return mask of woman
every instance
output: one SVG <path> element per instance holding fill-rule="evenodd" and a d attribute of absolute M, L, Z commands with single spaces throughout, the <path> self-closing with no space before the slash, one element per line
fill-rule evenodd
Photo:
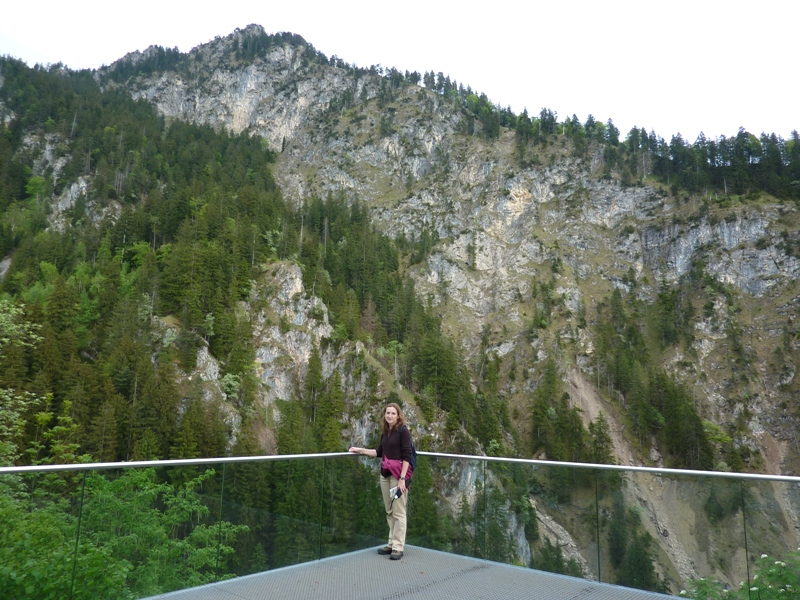
<path fill-rule="evenodd" d="M 381 457 L 381 475 L 380 482 L 389 530 L 389 540 L 387 546 L 379 549 L 378 554 L 389 555 L 391 560 L 399 560 L 403 557 L 406 528 L 407 486 L 410 482 L 412 474 L 411 464 L 412 448 L 410 434 L 401 409 L 396 403 L 390 403 L 384 408 L 382 420 L 382 436 L 379 445 L 374 449 L 351 447 L 350 452 L 372 457 Z M 389 491 L 397 487 L 397 492 L 393 495 Z"/>

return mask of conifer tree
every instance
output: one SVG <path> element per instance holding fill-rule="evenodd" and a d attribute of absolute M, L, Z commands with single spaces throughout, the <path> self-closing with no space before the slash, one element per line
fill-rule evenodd
<path fill-rule="evenodd" d="M 322 369 L 322 365 L 318 346 L 314 344 L 311 351 L 311 355 L 309 359 L 308 368 L 305 381 L 305 396 L 304 403 L 310 417 L 312 423 L 316 422 L 319 404 L 321 403 L 324 383 Z"/>
<path fill-rule="evenodd" d="M 321 449 L 325 452 L 333 452 L 342 450 L 341 432 L 343 425 L 341 421 L 344 408 L 344 395 L 342 389 L 341 375 L 338 370 L 335 370 L 326 383 L 326 388 L 320 404 L 316 426 Z"/>
<path fill-rule="evenodd" d="M 590 423 L 588 427 L 589 437 L 589 462 L 597 464 L 613 464 L 613 447 L 608 423 L 604 413 L 601 411 L 595 420 Z"/>

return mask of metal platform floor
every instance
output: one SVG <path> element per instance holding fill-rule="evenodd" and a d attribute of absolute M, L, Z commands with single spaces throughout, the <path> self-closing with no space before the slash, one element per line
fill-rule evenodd
<path fill-rule="evenodd" d="M 242 577 L 222 582 L 156 596 L 151 600 L 298 600 L 303 599 L 326 600 L 334 599 L 353 600 L 401 599 L 406 600 L 455 600 L 476 599 L 499 600 L 653 600 L 670 596 L 637 590 L 411 546 L 407 546 L 403 559 L 394 561 L 377 554 L 375 548 Z"/>

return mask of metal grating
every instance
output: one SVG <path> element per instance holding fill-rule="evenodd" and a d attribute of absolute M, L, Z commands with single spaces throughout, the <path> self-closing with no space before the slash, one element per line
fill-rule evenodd
<path fill-rule="evenodd" d="M 152 599 L 177 600 L 296 600 L 305 599 L 324 600 L 335 599 L 358 600 L 456 600 L 475 599 L 498 600 L 653 600 L 669 596 L 585 580 L 411 546 L 407 546 L 403 560 L 392 561 L 370 549 L 203 586 L 157 596 Z"/>

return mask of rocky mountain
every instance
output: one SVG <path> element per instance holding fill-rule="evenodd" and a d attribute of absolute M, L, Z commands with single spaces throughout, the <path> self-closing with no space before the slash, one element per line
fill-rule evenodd
<path fill-rule="evenodd" d="M 588 428 L 604 415 L 615 460 L 624 465 L 672 466 L 679 453 L 664 432 L 678 421 L 696 424 L 704 443 L 688 450 L 682 466 L 725 469 L 796 474 L 799 455 L 797 366 L 800 359 L 800 228 L 799 203 L 757 189 L 731 195 L 716 188 L 686 189 L 659 175 L 659 153 L 645 147 L 575 137 L 542 110 L 535 135 L 479 95 L 454 86 L 440 74 L 422 77 L 376 66 L 365 69 L 320 54 L 297 35 L 274 35 L 252 25 L 183 54 L 156 47 L 130 54 L 93 75 L 100 86 L 152 104 L 168 122 L 183 121 L 263 138 L 278 155 L 273 171 L 281 196 L 301 210 L 315 199 L 340 199 L 367 207 L 371 225 L 401 246 L 415 245 L 417 259 L 402 258 L 401 271 L 414 281 L 416 296 L 436 314 L 467 367 L 472 391 L 495 399 L 511 419 L 498 446 L 520 455 L 548 458 L 566 450 L 538 441 L 536 429 L 562 409 L 554 397 L 542 416 L 537 403 L 546 392 L 548 368 L 558 375 L 552 389 Z M 425 406 L 427 390 L 400 387 L 385 344 L 350 340 L 335 331 L 330 307 L 322 302 L 292 255 L 264 264 L 238 310 L 252 325 L 258 391 L 250 410 L 265 414 L 258 437 L 262 451 L 275 451 L 279 402 L 298 397 L 308 388 L 313 354 L 319 352 L 319 371 L 326 380 L 337 372 L 349 407 L 343 434 L 354 443 L 368 439 L 378 406 L 373 399 L 400 398 L 430 450 L 462 449 L 453 440 L 459 427 L 467 449 L 491 454 L 491 443 L 481 445 L 439 407 Z M 731 582 L 746 569 L 746 555 L 719 556 L 733 536 L 711 526 L 703 494 L 684 481 L 631 478 L 624 492 L 628 504 L 637 506 L 643 528 L 658 540 L 659 575 L 678 583 L 711 571 Z M 226 427 L 235 434 L 240 425 L 235 398 L 240 381 L 201 343 L 194 364 L 180 384 L 201 386 L 204 398 L 221 403 Z M 768 543 L 798 545 L 800 498 L 778 485 L 752 492 L 764 509 L 755 527 Z M 121 219 L 125 198 L 98 200 L 89 174 L 75 177 L 54 200 L 48 226 L 63 232 L 80 202 L 94 221 Z M 535 506 L 541 529 L 590 577 L 600 568 L 589 537 L 551 505 Z M 27 137 L 25 151 L 36 158 L 34 174 L 58 179 L 67 162 L 56 148 L 68 145 L 63 136 L 49 133 Z M 643 380 L 659 381 L 683 399 L 678 417 L 641 408 L 657 394 L 644 389 Z M 447 473 L 441 488 L 453 514 L 477 473 L 472 467 Z M 526 564 L 531 557 L 524 524 L 512 514 L 508 526 Z M 165 345 L 181 334 L 168 318 L 153 318 Z M 665 502 L 678 506 L 687 519 L 666 518 Z M 11 263 L 6 258 L 0 264 L 0 280 Z M 568 518 L 580 521 L 577 502 Z M 4 123 L 15 119 L 0 106 Z"/>
<path fill-rule="evenodd" d="M 673 194 L 649 177 L 649 159 L 643 160 L 643 184 L 623 186 L 615 171 L 607 172 L 602 149 L 595 145 L 578 157 L 569 138 L 557 135 L 521 156 L 515 132 L 503 128 L 495 140 L 480 135 L 481 124 L 456 101 L 416 85 L 399 85 L 387 68 L 356 69 L 336 58 L 320 58 L 307 43 L 275 41 L 256 25 L 192 50 L 170 69 L 157 69 L 157 48 L 131 54 L 96 75 L 105 86 L 124 86 L 134 98 L 151 101 L 164 116 L 261 136 L 281 152 L 276 173 L 283 196 L 300 205 L 310 197 L 337 194 L 366 203 L 375 226 L 393 236 L 435 240 L 426 261 L 409 269 L 421 298 L 429 299 L 442 316 L 444 327 L 474 364 L 482 352 L 503 358 L 503 396 L 522 413 L 536 383 L 532 372 L 558 346 L 567 348 L 563 363 L 581 371 L 590 382 L 596 374 L 592 328 L 579 327 L 579 320 L 594 321 L 596 305 L 618 287 L 653 305 L 661 285 L 679 286 L 697 267 L 721 289 L 698 295 L 690 328 L 691 344 L 663 352 L 663 365 L 694 390 L 706 418 L 737 431 L 736 442 L 763 456 L 753 468 L 790 473 L 797 452 L 796 425 L 797 282 L 800 260 L 786 239 L 797 240 L 797 206 L 765 197 L 732 205 L 685 193 Z M 552 278 L 558 311 L 546 329 L 530 340 L 531 323 L 542 302 L 535 285 Z M 744 368 L 731 363 L 732 330 L 737 330 L 747 358 Z M 244 49 L 258 44 L 265 49 L 249 58 Z M 510 365 L 525 366 L 526 378 L 510 372 Z M 776 358 L 776 347 L 788 350 Z"/>

